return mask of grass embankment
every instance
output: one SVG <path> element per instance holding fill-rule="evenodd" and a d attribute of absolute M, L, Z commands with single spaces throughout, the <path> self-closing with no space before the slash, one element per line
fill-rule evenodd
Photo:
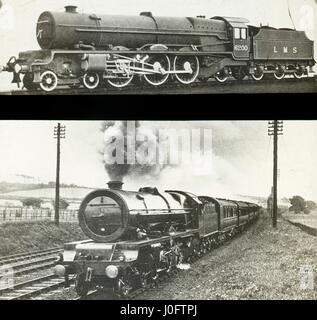
<path fill-rule="evenodd" d="M 63 246 L 64 243 L 74 241 L 88 239 L 83 233 L 78 224 L 74 223 L 61 223 L 59 227 L 55 226 L 54 222 L 45 222 L 11 223 L 0 225 L 0 256 L 9 255 L 31 251 L 41 250 L 58 246 Z"/>
<path fill-rule="evenodd" d="M 308 299 L 317 300 L 317 285 L 316 280 L 314 288 L 301 286 L 308 278 L 303 272 L 302 267 L 307 266 L 315 276 L 317 272 L 317 238 L 306 233 L 282 219 L 278 219 L 278 228 L 273 230 L 271 218 L 265 215 L 259 218 L 258 222 L 232 240 L 215 249 L 192 265 L 190 270 L 179 274 L 176 278 L 170 281 L 168 285 L 161 290 L 146 294 L 146 296 L 141 295 L 138 299 L 167 300 L 199 299 L 206 300 L 241 299 Z"/>

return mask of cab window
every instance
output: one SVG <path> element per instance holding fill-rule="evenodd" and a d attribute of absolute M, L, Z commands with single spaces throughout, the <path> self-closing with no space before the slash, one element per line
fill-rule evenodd
<path fill-rule="evenodd" d="M 236 39 L 240 39 L 240 28 L 234 28 L 234 38 Z"/>
<path fill-rule="evenodd" d="M 241 31 L 241 39 L 245 39 L 243 40 L 247 39 L 247 30 L 244 28 L 242 28 Z"/>

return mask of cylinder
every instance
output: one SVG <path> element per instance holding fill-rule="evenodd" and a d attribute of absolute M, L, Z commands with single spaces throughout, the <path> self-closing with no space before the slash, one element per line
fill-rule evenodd
<path fill-rule="evenodd" d="M 81 68 L 86 72 L 101 72 L 105 71 L 105 69 L 107 58 L 108 55 L 104 54 L 86 54 L 81 64 Z"/>

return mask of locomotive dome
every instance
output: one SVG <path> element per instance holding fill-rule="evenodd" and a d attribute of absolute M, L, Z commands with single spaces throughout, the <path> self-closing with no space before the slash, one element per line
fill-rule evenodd
<path fill-rule="evenodd" d="M 123 237 L 126 233 L 139 227 L 146 223 L 150 223 L 154 224 L 169 220 L 180 221 L 184 216 L 187 211 L 180 201 L 176 200 L 172 195 L 166 192 L 161 193 L 155 188 L 143 188 L 136 192 L 121 190 L 122 183 L 115 181 L 108 184 L 111 189 L 102 189 L 91 192 L 83 201 L 80 207 L 78 214 L 79 224 L 83 231 L 89 238 L 99 242 L 110 242 L 115 241 Z"/>

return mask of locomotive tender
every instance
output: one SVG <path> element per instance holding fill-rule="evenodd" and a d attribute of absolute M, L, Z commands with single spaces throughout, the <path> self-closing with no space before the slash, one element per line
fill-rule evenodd
<path fill-rule="evenodd" d="M 205 196 L 199 197 L 184 191 L 170 191 L 160 192 L 155 188 L 141 188 L 138 192 L 121 190 L 122 182 L 111 182 L 108 189 L 96 190 L 91 193 L 83 200 L 78 213 L 79 223 L 83 231 L 91 240 L 65 244 L 64 251 L 55 267 L 56 275 L 65 276 L 67 284 L 69 275 L 76 275 L 75 285 L 78 295 L 85 296 L 90 289 L 99 288 L 110 288 L 120 296 L 126 296 L 135 289 L 146 286 L 157 279 L 161 274 L 170 272 L 183 262 L 188 262 L 212 249 L 213 246 L 242 230 L 258 217 L 260 206 L 251 203 L 214 198 Z"/>
<path fill-rule="evenodd" d="M 3 69 L 14 74 L 13 82 L 20 83 L 20 74 L 24 75 L 23 82 L 25 89 L 34 90 L 39 87 L 46 92 L 54 91 L 58 86 L 80 87 L 82 85 L 91 91 L 100 86 L 108 85 L 118 88 L 127 87 L 135 78 L 154 86 L 159 86 L 170 80 L 176 80 L 182 84 L 189 85 L 197 80 L 206 81 L 212 77 L 223 84 L 231 75 L 239 81 L 249 76 L 258 81 L 266 74 L 273 74 L 276 79 L 280 80 L 288 73 L 299 79 L 313 70 L 314 63 L 313 41 L 307 38 L 304 32 L 287 29 L 278 29 L 267 27 L 248 26 L 248 20 L 242 18 L 218 17 L 207 19 L 203 16 L 183 18 L 177 17 L 154 17 L 151 12 L 143 12 L 138 16 L 78 14 L 75 6 L 66 6 L 66 12 L 43 12 L 38 19 L 36 34 L 41 50 L 21 52 L 18 58 L 12 57 Z"/>

